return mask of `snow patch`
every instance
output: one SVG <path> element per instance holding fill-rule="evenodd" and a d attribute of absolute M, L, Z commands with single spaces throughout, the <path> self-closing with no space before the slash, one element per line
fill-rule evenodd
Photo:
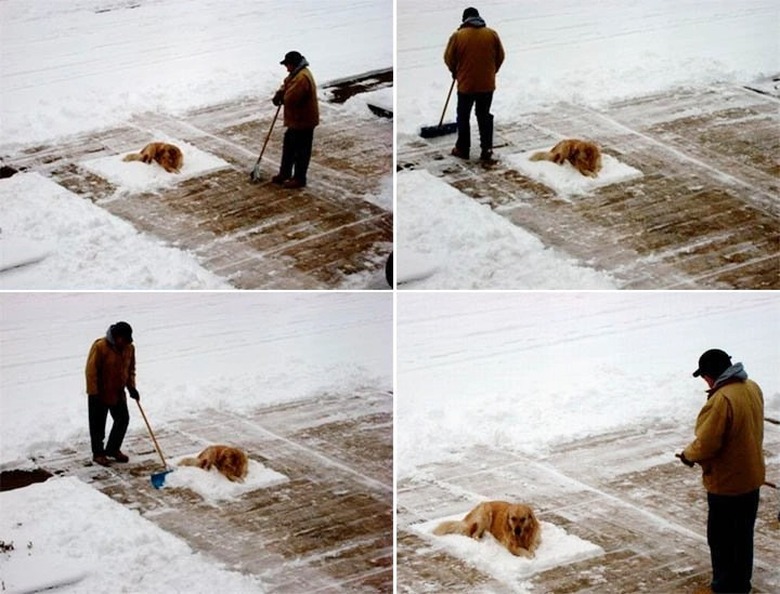
<path fill-rule="evenodd" d="M 571 289 L 613 289 L 616 285 L 607 274 L 582 266 L 566 256 L 544 246 L 539 239 L 492 211 L 489 206 L 480 204 L 426 171 L 417 170 L 397 173 L 397 268 L 399 279 L 416 277 L 417 262 L 431 262 L 439 269 L 436 273 L 404 286 L 416 289 Z"/>
<path fill-rule="evenodd" d="M 200 495 L 206 503 L 216 506 L 220 502 L 227 500 L 235 500 L 248 493 L 261 489 L 283 484 L 289 481 L 288 477 L 269 468 L 254 460 L 249 460 L 247 475 L 243 483 L 239 482 L 232 482 L 214 468 L 208 471 L 196 467 L 178 466 L 182 459 L 188 456 L 183 456 L 175 460 L 176 467 L 174 471 L 166 475 L 164 488 L 186 488 Z M 197 456 L 197 452 L 191 456 Z"/>
<path fill-rule="evenodd" d="M 177 591 L 210 594 L 215 591 L 230 592 L 263 592 L 256 579 L 223 569 L 213 560 L 193 551 L 187 544 L 142 517 L 138 512 L 128 509 L 73 477 L 65 477 L 51 480 L 21 489 L 0 493 L 0 532 L 5 542 L 14 541 L 15 550 L 0 556 L 0 567 L 5 589 L 11 591 L 37 591 L 51 585 L 71 584 L 69 592 L 148 591 Z"/>
<path fill-rule="evenodd" d="M 0 276 L 0 289 L 45 289 L 72 290 L 113 288 L 118 289 L 221 289 L 232 288 L 226 282 L 202 268 L 192 255 L 140 233 L 130 224 L 37 173 L 23 173 L 0 181 L 0 224 L 5 235 L 53 245 L 53 253 L 36 265 L 4 271 Z M 154 168 L 140 163 L 121 163 L 125 166 L 135 165 L 147 175 L 154 175 Z M 169 175 L 161 169 L 157 168 L 164 175 Z"/>
<path fill-rule="evenodd" d="M 603 548 L 569 533 L 552 523 L 540 522 L 541 532 L 541 541 L 533 559 L 514 556 L 491 535 L 486 533 L 480 541 L 461 535 L 436 536 L 432 532 L 440 522 L 450 520 L 461 520 L 467 511 L 461 514 L 444 517 L 412 525 L 410 529 L 450 554 L 486 574 L 505 584 L 510 584 L 522 592 L 531 592 L 530 587 L 524 583 L 533 575 L 557 566 L 569 564 L 603 554 Z"/>
<path fill-rule="evenodd" d="M 0 272 L 35 263 L 44 259 L 53 250 L 53 246 L 47 242 L 30 240 L 30 239 L 0 235 Z"/>
<path fill-rule="evenodd" d="M 168 138 L 163 135 L 157 135 L 155 142 L 164 142 L 176 145 L 183 153 L 183 165 L 179 174 L 169 173 L 156 163 L 146 164 L 140 161 L 123 162 L 127 153 L 83 161 L 80 165 L 110 182 L 118 187 L 116 194 L 120 195 L 124 194 L 151 191 L 173 186 L 185 180 L 230 167 L 227 162 L 178 139 Z M 144 147 L 138 147 L 137 152 Z"/>
<path fill-rule="evenodd" d="M 549 147 L 506 156 L 502 159 L 509 165 L 521 173 L 549 187 L 559 195 L 565 197 L 586 194 L 598 188 L 639 178 L 644 175 L 641 171 L 621 162 L 611 155 L 602 154 L 602 168 L 597 177 L 593 178 L 582 175 L 568 161 L 561 165 L 546 161 L 531 161 L 530 156 L 539 151 L 547 151 Z"/>

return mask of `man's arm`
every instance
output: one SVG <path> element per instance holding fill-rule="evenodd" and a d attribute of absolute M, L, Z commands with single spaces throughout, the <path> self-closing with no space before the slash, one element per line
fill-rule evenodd
<path fill-rule="evenodd" d="M 497 74 L 505 59 L 505 51 L 500 39 L 497 33 L 495 36 L 496 50 L 496 55 L 495 70 Z"/>
<path fill-rule="evenodd" d="M 90 349 L 86 365 L 85 373 L 86 377 L 86 390 L 88 395 L 97 395 L 99 392 L 99 381 L 98 381 L 101 359 L 98 347 L 98 341 L 95 341 Z"/>
<path fill-rule="evenodd" d="M 454 33 L 449 40 L 444 53 L 444 61 L 449 70 L 454 78 L 457 74 L 458 64 L 457 60 L 456 39 L 456 33 Z"/>
<path fill-rule="evenodd" d="M 691 462 L 701 462 L 715 457 L 722 446 L 727 427 L 732 416 L 731 405 L 725 396 L 716 394 L 712 396 L 700 413 L 697 422 L 696 438 L 683 452 L 684 457 Z"/>

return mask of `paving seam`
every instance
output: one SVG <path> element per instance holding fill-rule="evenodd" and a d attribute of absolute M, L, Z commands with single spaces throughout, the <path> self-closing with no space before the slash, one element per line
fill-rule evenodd
<path fill-rule="evenodd" d="M 249 421 L 237 414 L 228 412 L 223 412 L 224 415 L 238 421 L 259 433 L 284 443 L 307 454 L 331 467 L 338 469 L 357 478 L 365 485 L 372 489 L 392 496 L 393 490 L 392 484 L 389 486 L 358 471 L 311 448 L 285 437 L 275 433 L 257 423 Z"/>

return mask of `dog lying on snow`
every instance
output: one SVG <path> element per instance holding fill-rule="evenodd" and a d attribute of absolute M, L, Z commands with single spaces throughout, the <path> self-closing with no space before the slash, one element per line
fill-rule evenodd
<path fill-rule="evenodd" d="M 439 524 L 434 530 L 434 535 L 461 534 L 479 540 L 486 531 L 493 535 L 498 541 L 514 555 L 530 558 L 535 557 L 535 552 L 541 541 L 540 526 L 531 508 L 523 504 L 514 504 L 503 501 L 487 501 L 479 504 L 467 514 L 462 521 L 446 521 Z"/>
<path fill-rule="evenodd" d="M 213 445 L 206 448 L 195 458 L 185 458 L 180 461 L 179 465 L 198 467 L 207 471 L 214 467 L 222 474 L 231 481 L 236 482 L 243 482 L 248 472 L 248 456 L 241 450 L 232 446 L 222 445 Z"/>
<path fill-rule="evenodd" d="M 183 163 L 183 155 L 180 149 L 176 145 L 160 142 L 153 142 L 148 144 L 138 153 L 132 153 L 125 156 L 122 161 L 141 161 L 150 165 L 154 161 L 164 168 L 168 173 L 179 173 Z"/>
<path fill-rule="evenodd" d="M 535 152 L 530 158 L 531 162 L 545 160 L 561 165 L 566 161 L 570 162 L 582 175 L 595 178 L 598 174 L 602 167 L 601 151 L 595 143 L 577 139 L 567 139 L 559 142 L 549 151 Z"/>

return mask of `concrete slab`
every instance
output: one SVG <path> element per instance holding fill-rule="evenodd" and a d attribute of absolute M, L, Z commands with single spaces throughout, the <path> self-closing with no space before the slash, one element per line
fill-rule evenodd
<path fill-rule="evenodd" d="M 423 168 L 541 238 L 545 242 L 589 265 L 610 272 L 623 289 L 780 289 L 780 166 L 776 158 L 780 150 L 778 98 L 739 87 L 724 85 L 710 88 L 686 90 L 614 103 L 599 111 L 566 103 L 513 121 L 511 115 L 496 113 L 496 155 L 518 153 L 553 145 L 562 138 L 582 137 L 597 141 L 606 153 L 643 172 L 642 178 L 597 189 L 587 196 L 567 200 L 504 164 L 486 170 L 475 162 L 465 163 L 448 156 L 454 137 L 409 140 L 398 147 L 399 169 Z"/>
<path fill-rule="evenodd" d="M 66 188 L 132 223 L 136 228 L 193 253 L 204 267 L 242 289 L 305 289 L 356 288 L 350 276 L 381 271 L 392 248 L 393 228 L 392 213 L 372 203 L 369 198 L 382 193 L 393 170 L 393 122 L 378 117 L 356 118 L 339 105 L 321 102 L 321 124 L 316 131 L 307 189 L 288 191 L 269 183 L 280 162 L 283 128 L 278 121 L 260 165 L 264 177 L 259 184 L 250 183 L 249 176 L 275 113 L 272 104 L 246 100 L 210 106 L 182 115 L 151 113 L 138 116 L 123 126 L 65 139 L 53 145 L 5 148 L 4 161 L 19 170 L 35 171 L 52 178 Z M 226 169 L 189 179 L 161 191 L 117 196 L 113 184 L 79 165 L 85 160 L 138 151 L 146 143 L 159 138 L 176 138 L 229 163 Z M 392 84 L 392 71 L 383 71 L 334 88 L 350 94 Z"/>
<path fill-rule="evenodd" d="M 691 592 L 710 581 L 710 563 L 706 537 L 706 499 L 698 470 L 685 469 L 672 455 L 690 440 L 690 428 L 672 425 L 634 428 L 572 442 L 535 458 L 497 449 L 476 449 L 466 452 L 456 464 L 442 462 L 419 470 L 416 479 L 399 480 L 397 500 L 398 560 L 398 592 L 517 592 L 517 588 L 444 553 L 433 541 L 423 540 L 408 527 L 419 522 L 466 511 L 482 498 L 515 500 L 531 503 L 541 518 L 603 548 L 604 555 L 539 572 L 529 582 L 535 592 L 648 593 Z M 766 487 L 762 489 L 755 543 L 754 592 L 769 593 L 780 588 L 780 573 L 776 561 L 780 556 L 777 491 Z M 766 431 L 765 451 L 776 452 L 780 446 L 780 431 Z M 775 456 L 769 467 L 769 476 L 780 475 L 780 464 Z"/>
<path fill-rule="evenodd" d="M 217 409 L 161 427 L 156 436 L 168 459 L 199 451 L 208 444 L 228 442 L 244 449 L 249 457 L 290 478 L 283 484 L 253 491 L 215 507 L 203 501 L 200 496 L 184 488 L 151 488 L 150 473 L 161 471 L 161 463 L 137 417 L 130 422 L 136 428 L 127 438 L 123 449 L 131 458 L 130 463 L 106 469 L 92 464 L 87 442 L 37 460 L 41 467 L 57 475 L 74 475 L 187 542 L 190 546 L 234 570 L 258 576 L 268 592 L 392 592 L 393 575 L 392 394 L 368 390 L 349 394 L 326 394 L 318 398 L 262 408 L 245 415 Z"/>

